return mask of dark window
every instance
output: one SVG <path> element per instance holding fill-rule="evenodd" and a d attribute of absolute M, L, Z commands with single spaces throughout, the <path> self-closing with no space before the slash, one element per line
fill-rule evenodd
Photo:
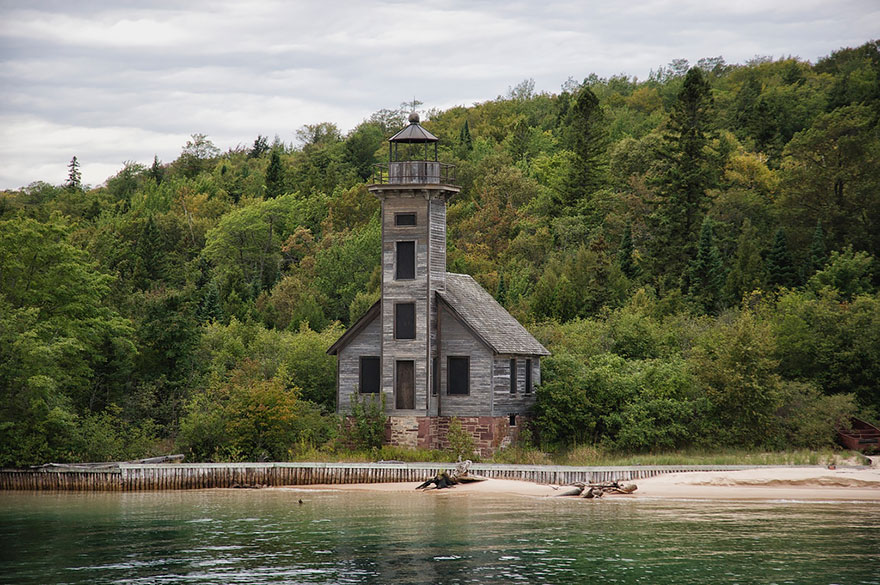
<path fill-rule="evenodd" d="M 510 393 L 515 394 L 517 390 L 517 374 L 516 359 L 510 359 Z"/>
<path fill-rule="evenodd" d="M 360 393 L 378 393 L 380 386 L 380 358 L 377 356 L 362 356 L 360 359 Z"/>
<path fill-rule="evenodd" d="M 416 213 L 399 213 L 395 215 L 395 225 L 400 226 L 416 226 Z"/>
<path fill-rule="evenodd" d="M 448 357 L 447 381 L 448 385 L 447 389 L 447 393 L 451 395 L 469 395 L 469 357 Z"/>
<path fill-rule="evenodd" d="M 399 241 L 397 244 L 397 254 L 396 279 L 400 280 L 411 279 L 415 278 L 415 241 Z"/>
<path fill-rule="evenodd" d="M 395 305 L 395 324 L 394 335 L 395 339 L 415 339 L 415 303 L 401 303 Z"/>
<path fill-rule="evenodd" d="M 532 391 L 532 362 L 531 358 L 526 360 L 525 383 L 525 393 L 529 395 Z"/>
<path fill-rule="evenodd" d="M 435 357 L 432 361 L 432 395 L 437 395 L 439 390 L 439 381 L 440 377 L 439 366 L 439 358 Z"/>
<path fill-rule="evenodd" d="M 510 414 L 509 415 L 509 426 L 513 427 L 516 426 L 516 414 L 512 413 Z"/>

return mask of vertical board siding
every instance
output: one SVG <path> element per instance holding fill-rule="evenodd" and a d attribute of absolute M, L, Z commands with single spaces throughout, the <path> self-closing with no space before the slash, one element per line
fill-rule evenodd
<path fill-rule="evenodd" d="M 370 464 L 348 463 L 206 463 L 202 464 L 122 464 L 113 469 L 0 470 L 0 490 L 63 491 L 128 491 L 280 486 L 327 484 L 405 482 L 421 482 L 444 470 L 452 468 L 452 464 L 430 463 L 378 463 Z M 668 473 L 754 469 L 761 466 L 727 465 L 600 467 L 576 467 L 497 464 L 473 464 L 470 471 L 488 478 L 520 480 L 543 484 L 565 485 L 577 482 L 633 481 Z"/>

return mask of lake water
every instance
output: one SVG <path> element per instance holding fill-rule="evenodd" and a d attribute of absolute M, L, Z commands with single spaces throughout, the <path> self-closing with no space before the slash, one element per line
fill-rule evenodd
<path fill-rule="evenodd" d="M 880 505 L 869 503 L 726 502 L 603 499 L 599 501 L 429 493 L 356 493 L 285 490 L 202 490 L 181 492 L 54 494 L 0 492 L 0 582 L 20 584 L 127 584 L 280 583 L 363 584 L 412 583 L 449 584 L 480 583 L 579 584 L 880 584 Z"/>

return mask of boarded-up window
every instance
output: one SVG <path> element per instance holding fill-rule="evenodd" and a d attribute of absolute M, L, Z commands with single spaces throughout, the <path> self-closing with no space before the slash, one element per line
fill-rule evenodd
<path fill-rule="evenodd" d="M 469 357 L 448 357 L 447 382 L 447 393 L 451 395 L 469 395 Z"/>
<path fill-rule="evenodd" d="M 515 394 L 517 390 L 517 367 L 516 360 L 515 358 L 510 360 L 510 393 Z"/>
<path fill-rule="evenodd" d="M 395 305 L 395 318 L 394 335 L 395 339 L 415 339 L 415 303 L 400 303 Z"/>
<path fill-rule="evenodd" d="M 360 383 L 359 387 L 361 393 L 378 393 L 380 386 L 380 358 L 377 356 L 362 356 L 360 359 Z"/>
<path fill-rule="evenodd" d="M 529 395 L 532 391 L 532 362 L 531 358 L 526 360 L 525 383 L 525 393 Z"/>
<path fill-rule="evenodd" d="M 414 361 L 408 360 L 401 360 L 396 362 L 395 400 L 396 408 L 399 409 L 409 410 L 414 408 Z"/>
<path fill-rule="evenodd" d="M 439 382 L 440 378 L 439 365 L 439 358 L 434 357 L 432 361 L 432 395 L 437 395 L 439 390 Z"/>
<path fill-rule="evenodd" d="M 395 215 L 395 225 L 400 226 L 416 226 L 416 213 L 399 213 Z"/>
<path fill-rule="evenodd" d="M 397 249 L 396 279 L 400 280 L 415 279 L 415 241 L 400 241 L 396 243 Z"/>

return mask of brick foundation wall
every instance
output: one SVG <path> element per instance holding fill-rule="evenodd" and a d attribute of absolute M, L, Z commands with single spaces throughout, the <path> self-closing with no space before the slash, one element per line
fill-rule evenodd
<path fill-rule="evenodd" d="M 424 417 L 390 416 L 386 425 L 386 440 L 393 445 L 434 449 L 449 449 L 448 430 L 453 417 Z M 474 438 L 475 445 L 480 456 L 491 456 L 496 451 L 512 444 L 518 436 L 520 430 L 526 421 L 526 417 L 517 415 L 515 426 L 511 426 L 508 417 L 492 417 L 488 416 L 472 417 L 457 417 L 463 430 Z"/>

